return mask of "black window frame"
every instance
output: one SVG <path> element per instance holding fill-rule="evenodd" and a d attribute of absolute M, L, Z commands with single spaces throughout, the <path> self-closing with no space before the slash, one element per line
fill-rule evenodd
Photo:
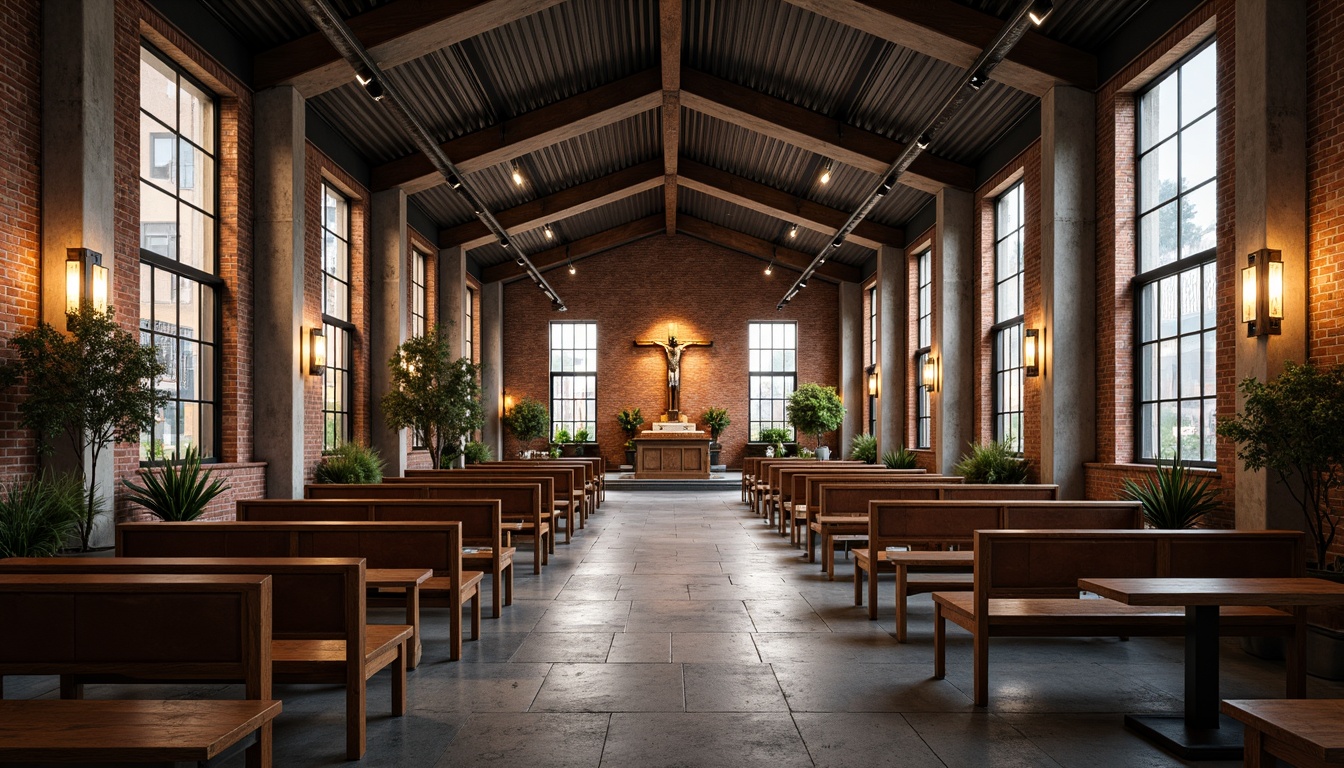
<path fill-rule="evenodd" d="M 758 402 L 783 403 L 787 405 L 788 396 L 797 390 L 798 382 L 797 366 L 798 354 L 798 324 L 794 321 L 748 321 L 748 330 L 748 439 L 749 443 L 760 443 L 759 434 L 762 429 L 777 427 L 787 429 L 791 436 L 789 442 L 796 442 L 797 438 L 796 432 L 788 422 L 786 415 L 779 419 L 762 420 L 753 415 L 758 413 L 758 409 L 751 407 Z M 793 347 L 775 347 L 772 341 L 770 346 L 752 346 L 750 342 L 752 326 L 792 326 Z M 793 351 L 793 369 L 770 370 L 753 369 L 751 365 L 752 352 L 777 351 Z M 787 380 L 787 392 L 782 398 L 776 397 L 763 398 L 755 396 L 756 384 L 761 377 L 768 377 Z"/>
<path fill-rule="evenodd" d="M 562 321 L 550 321 L 548 325 L 548 351 L 550 427 L 549 435 L 552 440 L 562 427 L 573 437 L 580 428 L 588 430 L 591 442 L 596 439 L 597 414 L 599 330 L 597 321 L 591 320 L 566 320 Z M 572 352 L 581 348 L 585 353 L 585 369 L 565 370 L 563 363 L 558 371 L 556 364 L 557 354 L 563 356 L 565 352 Z M 557 329 L 567 326 L 584 329 L 584 346 L 580 347 L 575 343 L 565 347 L 563 340 L 557 348 Z M 587 391 L 592 395 L 583 397 L 567 396 L 558 396 L 565 380 L 586 380 Z M 559 414 L 564 410 L 558 404 L 583 402 L 586 415 L 581 421 L 577 418 L 562 419 Z M 590 326 L 594 337 L 591 346 L 587 342 L 587 330 Z"/>
<path fill-rule="evenodd" d="M 924 383 L 923 372 L 924 366 L 931 352 L 932 332 L 932 247 L 923 250 L 915 256 L 916 296 L 915 308 L 916 316 L 916 348 L 913 354 L 915 390 L 915 449 L 932 449 L 930 389 Z"/>
<path fill-rule="evenodd" d="M 991 427 L 993 439 L 1000 442 L 1006 441 L 1019 456 L 1024 451 L 1025 399 L 1025 369 L 1022 363 L 1022 336 L 1025 314 L 1025 274 L 1026 198 L 1024 181 L 1018 180 L 994 199 L 993 283 L 994 323 L 990 329 L 991 351 Z M 1017 270 L 1007 277 L 1000 280 L 999 271 L 1000 245 L 1015 236 L 1018 250 Z M 1001 207 L 1006 199 L 1015 193 L 1017 201 L 1017 228 L 1005 234 L 1000 233 Z M 1017 285 L 1017 315 L 1006 316 L 1000 300 L 1003 285 L 1015 280 Z M 1011 402 L 1012 391 L 1006 384 L 1011 376 L 1016 378 L 1016 403 Z M 1015 419 L 1017 430 L 1016 435 L 1011 434 L 1009 427 Z"/>
<path fill-rule="evenodd" d="M 411 320 L 411 337 L 423 336 L 428 331 L 428 296 L 427 292 L 428 274 L 428 255 L 413 247 L 412 252 L 412 270 L 411 279 L 412 285 Z"/>
<path fill-rule="evenodd" d="M 319 188 L 319 234 L 322 252 L 320 260 L 321 282 L 321 304 L 326 358 L 322 374 L 322 451 L 327 453 L 354 438 L 354 384 L 353 339 L 357 327 L 350 322 L 353 300 L 351 287 L 353 282 L 352 225 L 353 198 L 324 179 Z M 325 245 L 328 232 L 345 245 L 345 279 L 327 271 Z M 325 214 L 326 200 L 329 194 L 345 204 L 345 238 L 328 228 Z M 345 285 L 345 317 L 339 317 L 329 312 L 328 277 Z M 331 397 L 332 377 L 338 377 L 336 398 Z"/>

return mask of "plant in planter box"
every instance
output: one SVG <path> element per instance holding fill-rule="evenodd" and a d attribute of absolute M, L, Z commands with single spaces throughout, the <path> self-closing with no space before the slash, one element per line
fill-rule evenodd
<path fill-rule="evenodd" d="M 545 405 L 529 397 L 523 396 L 502 419 L 504 425 L 522 445 L 527 445 L 536 440 L 546 437 L 550 426 L 549 414 Z"/>
<path fill-rule="evenodd" d="M 0 558 L 17 557 L 51 557 L 57 555 L 75 530 L 83 515 L 84 491 L 81 481 L 76 475 L 66 475 L 41 477 L 12 483 L 0 493 Z"/>
<path fill-rule="evenodd" d="M 719 443 L 719 437 L 723 432 L 731 423 L 727 409 L 720 407 L 711 407 L 702 415 L 701 420 L 710 430 L 712 442 Z"/>
<path fill-rule="evenodd" d="M 557 445 L 564 445 L 572 442 L 572 438 L 570 432 L 565 428 L 560 428 L 555 431 L 553 442 Z"/>
<path fill-rule="evenodd" d="M 833 387 L 827 387 L 812 383 L 806 383 L 799 386 L 789 398 L 786 411 L 790 424 L 799 432 L 815 435 L 817 449 L 823 459 L 829 457 L 829 448 L 822 445 L 822 434 L 838 428 L 842 422 L 845 414 L 845 406 Z"/>
<path fill-rule="evenodd" d="M 1122 489 L 1122 498 L 1141 502 L 1145 522 L 1154 529 L 1176 529 L 1193 528 L 1218 505 L 1217 493 L 1210 477 L 1196 474 L 1176 459 L 1170 466 L 1158 466 L 1155 476 L 1146 477 L 1139 481 L 1125 480 Z"/>
<path fill-rule="evenodd" d="M 480 464 L 489 462 L 494 460 L 492 452 L 489 446 L 482 442 L 472 441 L 466 444 L 463 453 L 466 464 Z"/>
<path fill-rule="evenodd" d="M 425 446 L 429 452 L 432 466 L 441 468 L 448 460 L 455 459 L 465 438 L 484 426 L 484 411 L 481 401 L 480 366 L 472 364 L 467 357 L 452 359 L 448 335 L 441 326 L 435 326 L 422 335 L 402 342 L 388 361 L 391 378 L 391 391 L 382 398 L 381 406 L 389 426 L 395 429 L 411 428 L 416 444 Z"/>
<path fill-rule="evenodd" d="M 913 469 L 917 468 L 916 454 L 902 446 L 898 449 L 885 452 L 882 458 L 884 467 L 888 469 Z"/>
<path fill-rule="evenodd" d="M 591 433 L 585 428 L 580 428 L 574 432 L 572 448 L 573 456 L 577 456 L 581 457 L 586 455 L 586 445 L 591 441 Z"/>
<path fill-rule="evenodd" d="M 768 443 L 773 447 L 775 457 L 783 457 L 785 453 L 784 443 L 792 438 L 790 430 L 783 428 L 768 428 L 760 430 L 759 437 L 759 442 Z"/>
<path fill-rule="evenodd" d="M 314 482 L 322 484 L 374 484 L 382 482 L 383 471 L 385 463 L 374 448 L 355 442 L 345 442 L 325 454 L 315 467 Z"/>
<path fill-rule="evenodd" d="M 1025 462 L 1013 451 L 1008 441 L 1001 441 L 975 444 L 971 445 L 969 450 L 953 468 L 955 473 L 964 477 L 968 483 L 991 484 L 1024 484 L 1027 479 L 1027 468 Z"/>
<path fill-rule="evenodd" d="M 199 454 L 195 446 L 189 446 L 180 465 L 171 463 L 158 468 L 142 468 L 139 473 L 143 486 L 125 480 L 121 482 L 129 490 L 128 499 L 138 504 L 163 521 L 174 522 L 195 520 L 204 512 L 210 501 L 228 489 L 228 485 L 220 480 L 212 480 L 212 470 L 203 470 Z"/>
<path fill-rule="evenodd" d="M 625 449 L 626 455 L 626 464 L 634 465 L 634 457 L 635 447 L 633 440 L 637 432 L 643 423 L 641 409 L 626 407 L 621 410 L 616 417 L 619 425 L 626 437 Z"/>
<path fill-rule="evenodd" d="M 1338 522 L 1334 506 L 1340 488 L 1344 486 L 1344 365 L 1325 367 L 1287 362 L 1282 373 L 1266 383 L 1247 377 L 1238 387 L 1246 397 L 1243 413 L 1218 421 L 1218 434 L 1239 444 L 1237 455 L 1249 471 L 1272 470 L 1300 508 L 1313 550 L 1310 554 L 1319 569 L 1341 570 L 1339 561 L 1328 563 L 1328 553 L 1336 537 Z"/>
<path fill-rule="evenodd" d="M 851 459 L 871 464 L 876 463 L 878 446 L 876 437 L 868 434 L 858 434 L 853 437 L 851 443 Z"/>

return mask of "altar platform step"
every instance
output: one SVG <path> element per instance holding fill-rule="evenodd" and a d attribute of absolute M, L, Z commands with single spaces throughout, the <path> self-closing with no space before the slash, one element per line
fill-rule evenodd
<path fill-rule="evenodd" d="M 689 480 L 663 479 L 659 480 L 635 479 L 632 472 L 611 472 L 607 473 L 606 490 L 633 491 L 714 491 L 735 490 L 740 488 L 741 473 L 735 472 L 712 473 L 710 479 L 706 480 L 693 479 Z"/>

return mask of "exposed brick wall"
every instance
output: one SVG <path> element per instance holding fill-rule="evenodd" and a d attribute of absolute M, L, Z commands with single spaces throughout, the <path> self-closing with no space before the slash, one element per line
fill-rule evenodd
<path fill-rule="evenodd" d="M 0 263 L 0 340 L 0 361 L 7 362 L 17 357 L 7 340 L 36 326 L 41 313 L 37 287 L 40 283 L 39 218 L 40 214 L 41 6 L 26 0 L 3 0 L 0 4 L 0 46 L 6 53 L 0 60 L 0 77 L 6 85 L 0 92 Z M 19 390 L 0 392 L 0 479 L 11 481 L 36 470 L 36 441 L 31 432 L 20 428 L 17 406 L 24 394 Z"/>
<path fill-rule="evenodd" d="M 666 408 L 666 364 L 662 349 L 632 347 L 633 339 L 665 338 L 669 323 L 679 323 L 681 338 L 714 340 L 713 348 L 691 348 L 682 359 L 681 410 L 695 420 L 710 406 L 727 407 L 732 423 L 722 437 L 724 463 L 739 467 L 748 435 L 747 322 L 796 320 L 798 324 L 798 382 L 837 386 L 838 287 L 816 278 L 780 313 L 774 307 L 788 285 L 788 272 L 765 277 L 761 261 L 684 236 L 655 236 L 582 261 L 575 276 L 560 268 L 546 274 L 569 307 L 568 313 L 554 314 L 544 296 L 527 280 L 505 286 L 503 331 L 504 387 L 512 398 L 527 395 L 549 404 L 548 323 L 553 320 L 598 322 L 598 373 L 597 436 L 606 458 L 614 466 L 623 463 L 624 437 L 614 417 L 625 406 L 640 407 L 646 419 L 656 419 Z M 511 456 L 521 447 L 507 435 L 504 453 Z M 825 437 L 831 448 L 837 447 L 837 433 Z"/>

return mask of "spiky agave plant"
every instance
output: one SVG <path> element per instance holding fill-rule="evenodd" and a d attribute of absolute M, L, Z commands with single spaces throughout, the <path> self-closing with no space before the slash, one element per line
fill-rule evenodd
<path fill-rule="evenodd" d="M 896 450 L 890 450 L 884 453 L 882 459 L 885 468 L 890 469 L 916 469 L 916 455 L 911 451 L 903 447 Z"/>
<path fill-rule="evenodd" d="M 1122 497 L 1141 502 L 1144 518 L 1150 527 L 1160 529 L 1178 529 L 1193 528 L 1208 514 L 1218 506 L 1217 490 L 1213 489 L 1211 477 L 1195 474 L 1177 459 L 1169 466 L 1159 465 L 1155 474 L 1137 481 L 1125 479 L 1122 489 Z"/>
<path fill-rule="evenodd" d="M 129 500 L 138 504 L 163 521 L 189 521 L 197 519 L 213 499 L 229 488 L 222 480 L 211 480 L 212 470 L 202 470 L 199 453 L 195 446 L 189 446 L 181 464 L 167 464 L 160 468 L 142 469 L 139 474 L 144 485 L 138 485 L 123 479 L 123 484 L 131 492 L 126 496 Z"/>

